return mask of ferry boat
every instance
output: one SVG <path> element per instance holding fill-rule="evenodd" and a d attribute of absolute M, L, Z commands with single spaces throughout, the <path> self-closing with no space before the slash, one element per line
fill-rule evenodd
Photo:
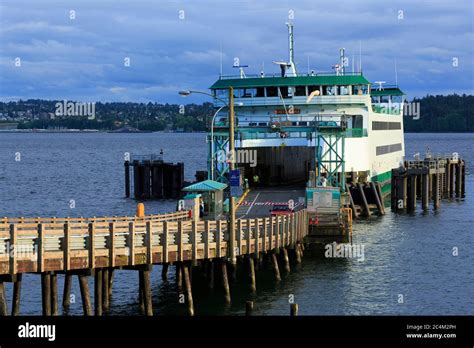
<path fill-rule="evenodd" d="M 243 66 L 237 66 L 241 73 L 237 76 L 222 76 L 210 87 L 214 100 L 215 113 L 209 137 L 209 179 L 226 182 L 228 173 L 228 163 L 218 160 L 219 152 L 228 150 L 228 117 L 229 91 L 232 86 L 235 115 L 235 148 L 244 155 L 239 156 L 241 163 L 237 163 L 249 180 L 256 174 L 262 184 L 272 185 L 311 181 L 311 172 L 315 173 L 317 182 L 313 186 L 322 185 L 321 179 L 330 186 L 340 186 L 343 191 L 346 182 L 379 181 L 385 194 L 390 190 L 391 169 L 400 167 L 404 159 L 403 113 L 404 93 L 396 86 L 385 86 L 381 83 L 373 84 L 359 71 L 349 71 L 344 49 L 340 49 L 339 60 L 331 72 L 310 71 L 305 74 L 300 73 L 296 66 L 294 56 L 293 25 L 287 22 L 288 30 L 289 62 L 273 62 L 280 67 L 280 74 L 267 75 L 264 71 L 257 75 L 247 75 Z M 244 160 L 253 153 L 257 154 L 257 165 L 253 166 Z"/>

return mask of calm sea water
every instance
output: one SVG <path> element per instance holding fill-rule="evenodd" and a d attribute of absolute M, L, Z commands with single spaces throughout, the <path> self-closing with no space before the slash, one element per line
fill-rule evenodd
<path fill-rule="evenodd" d="M 199 285 L 194 291 L 195 313 L 200 314 L 243 314 L 246 299 L 254 298 L 257 314 L 272 315 L 287 315 L 289 311 L 288 296 L 293 295 L 300 308 L 300 314 L 311 315 L 403 314 L 422 315 L 474 314 L 474 175 L 474 134 L 406 134 L 407 159 L 415 152 L 424 153 L 428 146 L 434 152 L 444 153 L 459 152 L 467 161 L 466 199 L 443 201 L 440 210 L 423 213 L 419 210 L 415 215 L 397 215 L 390 213 L 385 216 L 354 223 L 354 243 L 364 244 L 365 260 L 312 258 L 306 255 L 301 266 L 295 269 L 278 284 L 273 281 L 271 269 L 257 272 L 257 295 L 250 295 L 244 274 L 231 289 L 233 304 L 229 307 L 223 306 L 223 297 L 218 288 L 212 292 Z M 206 168 L 206 151 L 205 134 L 0 134 L 0 216 L 77 216 L 134 215 L 136 201 L 124 198 L 123 181 L 123 161 L 125 153 L 138 154 L 158 153 L 162 148 L 167 161 L 184 162 L 186 180 L 193 180 L 194 171 Z M 137 273 L 130 271 L 116 271 L 110 315 L 138 315 Z M 155 314 L 174 315 L 185 314 L 185 308 L 179 304 L 172 270 L 168 282 L 163 282 L 160 277 L 160 267 L 154 266 L 152 278 L 153 298 Z M 24 275 L 20 314 L 41 315 L 41 297 L 40 278 L 36 275 Z M 175 209 L 175 201 L 146 202 L 146 213 L 168 212 Z M 79 287 L 75 278 L 72 291 L 76 298 L 68 313 L 74 315 L 82 315 Z M 63 277 L 59 276 L 59 293 L 62 293 Z M 7 296 L 11 300 L 11 286 L 7 285 Z M 458 256 L 453 256 L 453 247 L 458 249 Z M 398 302 L 403 294 L 403 303 Z"/>

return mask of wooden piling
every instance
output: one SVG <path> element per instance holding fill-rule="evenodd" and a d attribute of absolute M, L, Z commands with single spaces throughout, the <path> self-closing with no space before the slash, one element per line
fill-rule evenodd
<path fill-rule="evenodd" d="M 106 312 L 109 310 L 110 299 L 109 284 L 110 286 L 109 279 L 109 269 L 107 268 L 103 268 L 102 271 L 102 288 L 103 286 L 102 293 L 102 303 L 103 311 Z"/>
<path fill-rule="evenodd" d="M 51 315 L 56 316 L 58 315 L 58 299 L 57 280 L 57 274 L 53 272 L 52 271 L 50 275 L 51 287 Z"/>
<path fill-rule="evenodd" d="M 429 208 L 429 174 L 422 174 L 422 209 L 424 210 L 428 210 Z"/>
<path fill-rule="evenodd" d="M 42 274 L 41 272 L 42 290 L 42 300 L 43 316 L 50 316 L 51 314 L 51 280 L 50 273 L 48 272 L 43 272 Z"/>
<path fill-rule="evenodd" d="M 255 292 L 256 290 L 256 284 L 255 271 L 254 260 L 252 256 L 250 255 L 248 255 L 249 274 L 250 284 L 250 290 L 251 292 Z"/>
<path fill-rule="evenodd" d="M 381 207 L 383 212 L 383 215 L 385 215 L 385 212 L 384 199 L 382 191 L 380 182 L 377 182 L 375 183 L 377 192 L 381 203 Z"/>
<path fill-rule="evenodd" d="M 440 199 L 439 195 L 440 193 L 439 186 L 439 182 L 440 178 L 438 173 L 434 174 L 433 175 L 433 197 L 434 209 L 439 209 L 440 205 Z"/>
<path fill-rule="evenodd" d="M 130 165 L 129 161 L 125 161 L 124 165 L 125 171 L 125 195 L 126 197 L 130 197 Z"/>
<path fill-rule="evenodd" d="M 229 304 L 231 303 L 231 299 L 230 292 L 228 277 L 227 270 L 227 264 L 223 259 L 221 262 L 222 278 L 222 282 L 224 290 L 225 296 L 225 302 Z"/>
<path fill-rule="evenodd" d="M 175 265 L 176 283 L 178 290 L 181 291 L 182 289 L 182 272 L 181 263 L 179 262 L 178 261 Z"/>
<path fill-rule="evenodd" d="M 250 316 L 251 315 L 253 311 L 254 305 L 253 301 L 246 301 L 246 305 L 245 309 L 246 307 L 245 314 L 246 316 Z"/>
<path fill-rule="evenodd" d="M 297 264 L 300 264 L 302 262 L 301 257 L 300 243 L 298 242 L 295 247 L 295 251 L 294 249 L 295 255 L 295 260 Z"/>
<path fill-rule="evenodd" d="M 281 247 L 282 252 L 282 256 L 284 264 L 285 270 L 288 273 L 290 273 L 290 264 L 289 260 L 288 253 L 287 249 L 283 247 L 282 249 Z"/>
<path fill-rule="evenodd" d="M 144 289 L 142 272 L 139 270 L 138 274 L 139 282 L 139 286 L 138 290 L 139 294 L 139 313 L 143 315 L 144 313 L 145 315 L 145 310 L 144 293 Z"/>
<path fill-rule="evenodd" d="M 215 288 L 214 287 L 214 263 L 212 259 L 209 259 L 207 263 L 208 265 L 207 270 L 206 268 L 207 276 L 208 288 L 211 289 Z"/>
<path fill-rule="evenodd" d="M 13 293 L 12 308 L 12 316 L 16 316 L 19 315 L 20 307 L 21 288 L 22 280 L 22 274 L 20 273 L 16 275 L 16 280 L 14 283 Z"/>
<path fill-rule="evenodd" d="M 168 271 L 169 265 L 168 263 L 164 263 L 162 266 L 162 270 L 161 274 L 162 280 L 166 281 L 168 278 Z"/>
<path fill-rule="evenodd" d="M 352 218 L 356 218 L 358 217 L 358 213 L 353 200 L 352 193 L 351 195 L 351 190 L 348 184 L 347 183 L 345 184 L 346 190 L 346 191 L 349 195 L 349 200 L 350 206 L 352 213 Z"/>
<path fill-rule="evenodd" d="M 112 268 L 110 268 L 109 273 L 109 281 L 108 291 L 109 303 L 112 296 L 112 290 L 114 278 L 114 269 Z"/>
<path fill-rule="evenodd" d="M 410 175 L 408 178 L 408 189 L 407 210 L 413 213 L 416 209 L 416 180 L 417 180 L 415 175 Z"/>
<path fill-rule="evenodd" d="M 462 195 L 462 164 L 460 160 L 459 161 L 455 166 L 456 177 L 455 178 L 455 191 L 456 197 L 461 197 Z"/>
<path fill-rule="evenodd" d="M 103 288 L 102 284 L 103 278 L 102 270 L 101 268 L 97 268 L 96 270 L 95 268 L 94 290 L 94 303 L 95 315 L 98 316 L 102 316 L 103 312 L 103 297 L 102 299 L 103 292 Z"/>
<path fill-rule="evenodd" d="M 64 282 L 63 296 L 63 300 L 62 304 L 64 309 L 68 309 L 70 305 L 70 298 L 72 279 L 72 274 L 71 274 L 68 272 L 65 273 Z"/>
<path fill-rule="evenodd" d="M 7 316 L 8 314 L 7 303 L 5 290 L 4 283 L 3 281 L 0 281 L 0 316 Z"/>
<path fill-rule="evenodd" d="M 150 269 L 146 269 L 144 270 L 140 270 L 141 275 L 143 283 L 143 297 L 145 308 L 145 314 L 148 316 L 153 316 L 152 300 L 151 283 L 151 271 Z"/>
<path fill-rule="evenodd" d="M 368 205 L 368 204 L 363 187 L 361 184 L 362 183 L 357 183 L 358 190 L 359 190 L 362 201 L 365 214 L 368 218 L 371 214 L 370 209 Z"/>
<path fill-rule="evenodd" d="M 182 266 L 184 282 L 185 284 L 185 290 L 187 301 L 188 314 L 191 316 L 195 315 L 194 314 L 194 309 L 192 291 L 192 286 L 189 273 L 189 266 L 185 264 L 182 265 Z"/>
<path fill-rule="evenodd" d="M 380 198 L 376 187 L 376 186 L 374 182 L 370 182 L 370 186 L 372 191 L 379 214 L 380 215 L 384 215 L 384 210 L 381 201 L 381 196 Z"/>
<path fill-rule="evenodd" d="M 83 307 L 83 311 L 85 316 L 91 316 L 92 314 L 92 307 L 90 299 L 90 294 L 88 280 L 88 276 L 86 275 L 80 275 L 78 276 L 80 288 Z"/>
<path fill-rule="evenodd" d="M 290 307 L 290 316 L 298 316 L 298 311 L 299 309 L 298 304 L 291 304 Z"/>
<path fill-rule="evenodd" d="M 464 160 L 461 160 L 461 194 L 461 198 L 465 197 L 465 184 L 466 166 Z"/>
<path fill-rule="evenodd" d="M 445 197 L 448 198 L 451 196 L 451 191 L 450 193 L 451 187 L 451 179 L 453 174 L 451 170 L 451 160 L 449 159 L 447 159 L 446 166 L 445 165 L 446 181 L 446 185 L 445 189 L 446 193 Z"/>
<path fill-rule="evenodd" d="M 275 252 L 272 252 L 271 256 L 272 260 L 272 264 L 276 281 L 280 281 L 281 279 L 278 263 L 277 258 Z"/>

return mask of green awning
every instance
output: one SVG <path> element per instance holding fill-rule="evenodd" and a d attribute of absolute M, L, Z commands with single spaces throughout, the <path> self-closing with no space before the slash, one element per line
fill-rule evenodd
<path fill-rule="evenodd" d="M 199 182 L 186 187 L 182 189 L 182 191 L 191 192 L 206 192 L 224 190 L 227 186 L 226 184 L 219 182 L 211 180 L 204 180 L 206 181 Z"/>
<path fill-rule="evenodd" d="M 280 77 L 248 78 L 226 79 L 220 79 L 213 84 L 209 89 L 222 89 L 231 87 L 238 88 L 268 87 L 287 86 L 316 85 L 348 85 L 369 84 L 369 82 L 363 75 L 317 75 L 315 76 Z"/>

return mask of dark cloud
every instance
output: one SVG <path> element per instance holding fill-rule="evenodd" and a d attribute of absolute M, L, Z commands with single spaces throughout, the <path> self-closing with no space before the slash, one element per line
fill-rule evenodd
<path fill-rule="evenodd" d="M 371 80 L 394 82 L 395 60 L 398 67 L 398 82 L 410 96 L 441 93 L 473 93 L 473 4 L 471 0 L 417 2 L 409 0 L 385 1 L 354 1 L 346 0 L 334 2 L 312 1 L 151 1 L 16 1 L 1 1 L 0 10 L 0 98 L 5 99 L 30 98 L 65 98 L 78 100 L 183 102 L 176 92 L 183 88 L 207 89 L 219 75 L 221 46 L 225 74 L 237 74 L 232 67 L 234 57 L 238 57 L 241 63 L 250 65 L 247 73 L 258 73 L 264 64 L 266 73 L 278 72 L 272 61 L 287 58 L 286 22 L 290 11 L 294 11 L 296 43 L 295 51 L 299 70 L 306 73 L 308 58 L 312 69 L 328 72 L 338 59 L 338 48 L 345 47 L 349 60 L 359 61 L 359 41 L 362 47 L 362 64 L 365 75 Z M 21 58 L 21 68 L 14 67 L 15 57 Z M 124 67 L 125 58 L 130 58 L 131 67 Z M 76 19 L 69 19 L 71 10 L 75 11 Z M 459 65 L 453 67 L 453 59 L 458 59 Z"/>

